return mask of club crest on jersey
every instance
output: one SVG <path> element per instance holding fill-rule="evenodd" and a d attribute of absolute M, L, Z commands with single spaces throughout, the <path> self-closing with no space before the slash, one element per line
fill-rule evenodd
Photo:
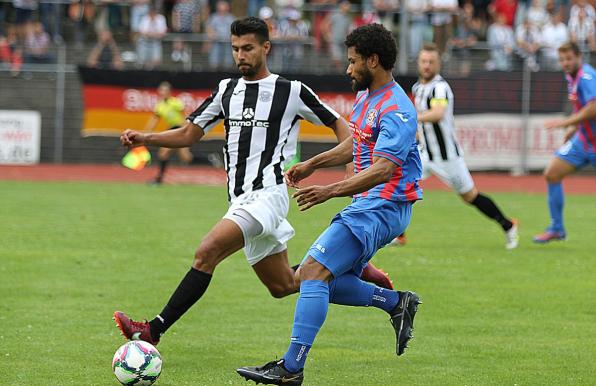
<path fill-rule="evenodd" d="M 367 112 L 366 121 L 366 125 L 369 126 L 373 126 L 378 114 L 378 112 L 376 109 L 372 109 Z"/>
<path fill-rule="evenodd" d="M 267 102 L 271 100 L 272 99 L 272 95 L 271 92 L 267 91 L 263 91 L 259 93 L 259 100 L 263 102 Z"/>

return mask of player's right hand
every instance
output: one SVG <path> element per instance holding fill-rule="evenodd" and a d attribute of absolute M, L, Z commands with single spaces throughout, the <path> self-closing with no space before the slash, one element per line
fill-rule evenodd
<path fill-rule="evenodd" d="M 120 139 L 122 145 L 130 148 L 143 145 L 145 144 L 145 135 L 139 132 L 129 129 L 127 129 L 121 134 Z"/>
<path fill-rule="evenodd" d="M 298 183 L 305 178 L 309 176 L 313 173 L 315 169 L 307 162 L 300 162 L 292 166 L 285 174 L 285 179 L 287 184 L 291 187 L 298 188 Z"/>

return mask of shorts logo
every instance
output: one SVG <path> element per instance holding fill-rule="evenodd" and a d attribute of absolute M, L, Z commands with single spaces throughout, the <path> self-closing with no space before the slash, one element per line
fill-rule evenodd
<path fill-rule="evenodd" d="M 267 102 L 271 100 L 272 96 L 271 92 L 267 91 L 263 91 L 259 93 L 259 100 L 263 102 Z"/>
<path fill-rule="evenodd" d="M 378 111 L 374 109 L 372 109 L 367 112 L 366 122 L 367 126 L 372 126 L 374 123 L 377 117 L 378 113 Z"/>
<path fill-rule="evenodd" d="M 247 107 L 249 108 L 245 108 L 242 114 L 243 118 L 248 119 L 253 119 L 255 114 L 253 108 Z"/>
<path fill-rule="evenodd" d="M 325 247 L 318 243 L 315 246 L 315 248 L 321 252 L 321 253 L 325 253 L 326 250 Z"/>

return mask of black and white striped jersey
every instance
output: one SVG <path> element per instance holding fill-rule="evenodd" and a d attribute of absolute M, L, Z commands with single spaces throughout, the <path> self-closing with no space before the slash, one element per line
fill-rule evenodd
<path fill-rule="evenodd" d="M 420 123 L 421 131 L 421 141 L 423 145 L 421 149 L 426 152 L 430 161 L 444 161 L 463 156 L 456 139 L 453 110 L 454 108 L 454 98 L 453 93 L 448 83 L 438 74 L 429 82 L 424 84 L 420 82 L 415 83 L 412 90 L 415 100 L 415 105 L 419 114 L 430 109 L 435 103 L 440 104 L 445 104 L 447 108 L 443 117 L 439 122 L 433 123 L 428 122 Z"/>
<path fill-rule="evenodd" d="M 274 73 L 265 78 L 257 81 L 247 81 L 242 78 L 222 80 L 213 92 L 187 119 L 200 127 L 207 133 L 220 119 L 224 120 L 225 133 L 224 160 L 228 178 L 228 192 L 230 200 L 248 192 L 284 183 L 283 178 L 284 161 L 294 156 L 297 144 L 300 118 L 318 125 L 330 125 L 339 118 L 339 114 L 322 102 L 310 88 L 298 81 L 290 81 Z"/>

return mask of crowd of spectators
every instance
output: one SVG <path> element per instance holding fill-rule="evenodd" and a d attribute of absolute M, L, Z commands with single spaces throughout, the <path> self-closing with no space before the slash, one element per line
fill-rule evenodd
<path fill-rule="evenodd" d="M 268 23 L 274 44 L 273 59 L 280 64 L 280 70 L 290 72 L 303 69 L 305 54 L 327 55 L 336 71 L 343 71 L 345 66 L 344 38 L 352 29 L 365 24 L 379 21 L 398 36 L 405 22 L 408 61 L 414 61 L 418 51 L 425 41 L 434 41 L 439 48 L 445 61 L 456 60 L 461 71 L 469 71 L 471 59 L 483 58 L 485 69 L 508 71 L 523 60 L 532 69 L 558 70 L 557 49 L 564 41 L 572 40 L 578 43 L 585 55 L 596 49 L 594 0 L 308 0 L 130 0 L 125 2 L 110 0 L 72 0 L 69 4 L 27 0 L 0 1 L 0 60 L 17 73 L 23 63 L 53 63 L 56 58 L 51 46 L 65 42 L 81 49 L 96 41 L 86 60 L 87 65 L 105 68 L 122 69 L 128 61 L 130 66 L 150 69 L 158 67 L 164 62 L 164 40 L 172 45 L 167 52 L 172 62 L 188 63 L 192 60 L 191 47 L 198 47 L 207 59 L 209 68 L 219 70 L 232 69 L 233 63 L 229 47 L 229 26 L 236 18 L 248 15 L 261 17 Z M 122 53 L 119 43 L 135 48 Z"/>

